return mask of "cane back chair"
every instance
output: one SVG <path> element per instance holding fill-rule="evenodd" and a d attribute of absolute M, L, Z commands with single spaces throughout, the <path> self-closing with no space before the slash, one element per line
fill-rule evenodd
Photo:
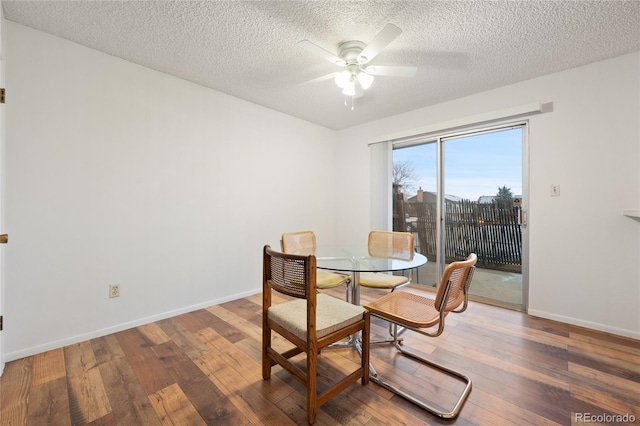
<path fill-rule="evenodd" d="M 373 230 L 369 233 L 368 240 L 368 251 L 371 256 L 394 259 L 409 260 L 413 259 L 414 251 L 414 238 L 412 233 L 404 232 L 382 231 Z M 410 277 L 393 275 L 385 273 L 371 272 L 364 272 L 360 274 L 359 281 L 359 285 L 364 287 L 393 290 L 407 285 L 411 282 L 413 271 L 410 271 Z"/>
<path fill-rule="evenodd" d="M 315 254 L 317 246 L 315 234 L 311 231 L 293 232 L 283 233 L 281 240 L 282 252 L 292 254 Z M 345 284 L 347 285 L 347 295 L 350 287 L 351 279 L 349 275 L 318 269 L 316 275 L 318 289 L 327 289 L 336 287 Z"/>
<path fill-rule="evenodd" d="M 368 250 L 370 255 L 376 257 L 405 260 L 412 260 L 414 255 L 414 238 L 412 233 L 406 232 L 384 231 L 374 230 L 369 232 L 368 241 Z M 365 287 L 379 289 L 387 289 L 393 292 L 395 289 L 403 287 L 411 283 L 413 279 L 413 270 L 409 270 L 409 277 L 402 275 L 393 275 L 388 273 L 370 272 L 361 272 L 359 279 L 359 285 Z M 392 337 L 372 342 L 375 344 L 381 344 L 394 343 L 398 333 L 404 332 L 403 328 L 395 329 L 396 335 L 394 335 L 394 329 L 390 322 L 389 329 L 389 333 Z"/>
<path fill-rule="evenodd" d="M 358 380 L 365 386 L 369 381 L 369 337 L 370 315 L 363 307 L 317 292 L 316 275 L 316 259 L 314 255 L 298 255 L 281 253 L 273 250 L 267 244 L 263 251 L 263 304 L 262 375 L 264 380 L 270 379 L 272 366 L 279 365 L 307 388 L 307 419 L 310 425 L 314 423 L 320 406 Z M 359 332 L 362 337 L 362 351 L 360 367 L 319 394 L 317 383 L 317 362 L 321 349 Z M 272 331 L 277 333 L 293 344 L 293 348 L 281 353 L 272 348 Z M 272 290 L 294 298 L 289 301 L 272 305 Z M 290 359 L 302 353 L 306 353 L 306 368 L 302 368 Z"/>
<path fill-rule="evenodd" d="M 445 318 L 449 312 L 459 313 L 465 311 L 468 305 L 468 292 L 477 260 L 476 254 L 471 253 L 465 261 L 452 262 L 446 267 L 434 298 L 423 296 L 404 290 L 392 292 L 364 306 L 372 315 L 390 322 L 394 328 L 400 326 L 430 337 L 437 337 L 443 332 L 445 325 Z M 385 381 L 372 367 L 372 381 L 399 395 L 426 410 L 442 418 L 450 419 L 456 417 L 471 390 L 471 380 L 465 375 L 438 364 L 403 347 L 402 343 L 397 339 L 397 332 L 393 332 L 396 337 L 395 345 L 400 354 L 405 355 L 458 379 L 466 385 L 454 405 L 453 409 L 449 411 L 442 411 L 431 404 Z"/>

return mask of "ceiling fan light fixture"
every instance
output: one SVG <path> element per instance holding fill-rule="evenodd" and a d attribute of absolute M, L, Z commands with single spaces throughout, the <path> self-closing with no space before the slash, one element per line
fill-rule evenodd
<path fill-rule="evenodd" d="M 351 81 L 343 88 L 342 93 L 346 96 L 355 96 L 355 85 L 353 81 Z"/>
<path fill-rule="evenodd" d="M 363 71 L 362 71 L 357 74 L 357 80 L 360 84 L 363 90 L 367 90 L 372 84 L 374 80 L 373 76 Z"/>
<path fill-rule="evenodd" d="M 346 69 L 341 72 L 337 73 L 335 77 L 335 82 L 337 86 L 344 89 L 350 82 L 352 76 L 351 72 Z"/>
<path fill-rule="evenodd" d="M 367 89 L 373 84 L 374 76 L 412 77 L 416 71 L 416 67 L 394 66 L 372 66 L 364 67 L 401 34 L 402 30 L 393 24 L 389 23 L 367 44 L 357 40 L 350 40 L 339 44 L 336 55 L 307 40 L 302 40 L 298 44 L 312 53 L 342 68 L 342 70 L 307 82 L 318 82 L 328 80 L 333 78 L 337 86 L 341 88 L 342 93 L 345 97 L 345 105 L 347 105 L 347 97 L 351 97 L 351 109 L 354 109 L 353 100 L 362 97 Z"/>

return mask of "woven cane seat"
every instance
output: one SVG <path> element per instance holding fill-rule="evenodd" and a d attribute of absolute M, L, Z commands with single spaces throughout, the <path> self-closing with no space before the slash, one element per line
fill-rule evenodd
<path fill-rule="evenodd" d="M 435 307 L 435 300 L 430 298 L 400 290 L 389 293 L 374 301 L 367 304 L 366 307 L 372 314 L 382 314 L 390 320 L 403 326 L 407 326 L 415 328 L 428 328 L 436 325 L 439 321 L 439 313 Z"/>

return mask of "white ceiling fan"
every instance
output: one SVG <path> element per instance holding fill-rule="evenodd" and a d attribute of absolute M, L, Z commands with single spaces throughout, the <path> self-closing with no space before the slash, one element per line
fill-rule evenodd
<path fill-rule="evenodd" d="M 309 84 L 334 79 L 337 85 L 341 88 L 346 100 L 346 96 L 350 96 L 352 100 L 352 110 L 353 108 L 353 99 L 363 96 L 365 90 L 369 88 L 373 82 L 375 76 L 410 77 L 415 75 L 417 68 L 409 66 L 396 66 L 368 65 L 371 60 L 402 33 L 401 29 L 390 23 L 379 32 L 369 44 L 358 41 L 348 41 L 340 44 L 336 55 L 307 40 L 301 41 L 297 44 L 312 53 L 317 55 L 342 68 L 342 70 L 302 83 Z"/>

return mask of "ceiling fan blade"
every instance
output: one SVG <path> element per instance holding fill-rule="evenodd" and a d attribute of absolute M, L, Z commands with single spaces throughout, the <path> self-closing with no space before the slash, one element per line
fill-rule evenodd
<path fill-rule="evenodd" d="M 301 85 L 308 85 L 313 84 L 327 80 L 335 78 L 335 77 L 337 73 L 331 73 L 326 75 L 298 84 Z"/>
<path fill-rule="evenodd" d="M 358 60 L 360 64 L 365 64 L 372 60 L 376 55 L 402 33 L 402 30 L 393 24 L 389 23 L 381 30 L 359 55 Z"/>
<path fill-rule="evenodd" d="M 377 76 L 407 77 L 413 77 L 417 71 L 417 67 L 401 66 L 370 66 L 363 69 L 366 73 Z"/>
<path fill-rule="evenodd" d="M 311 42 L 307 40 L 303 40 L 299 42 L 298 41 L 298 45 L 303 48 L 314 54 L 323 58 L 334 64 L 342 67 L 346 65 L 346 62 L 342 59 Z"/>

